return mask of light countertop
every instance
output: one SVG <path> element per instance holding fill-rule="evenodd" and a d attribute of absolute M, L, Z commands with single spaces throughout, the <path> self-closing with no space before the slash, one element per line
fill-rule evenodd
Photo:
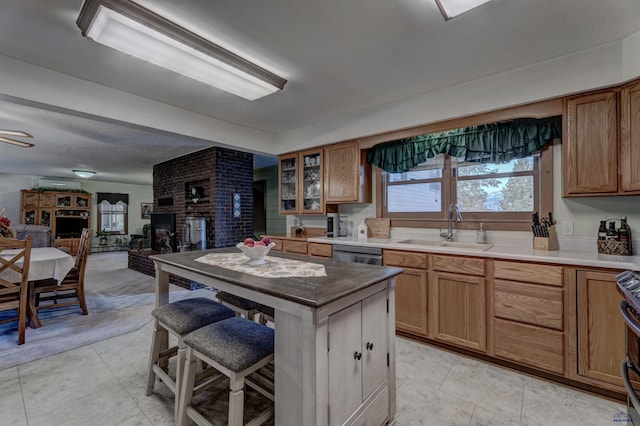
<path fill-rule="evenodd" d="M 450 247 L 442 247 L 434 245 L 427 245 L 398 243 L 404 239 L 369 238 L 365 241 L 360 241 L 356 238 L 348 237 L 329 238 L 325 237 L 315 237 L 306 239 L 310 242 L 376 247 L 387 249 L 447 254 L 528 261 L 563 264 L 567 265 L 584 266 L 625 270 L 640 270 L 640 255 L 629 256 L 609 255 L 597 253 L 597 249 L 589 250 L 562 249 L 553 251 L 533 250 L 531 240 L 518 244 L 503 244 L 497 243 L 483 251 L 464 248 Z"/>

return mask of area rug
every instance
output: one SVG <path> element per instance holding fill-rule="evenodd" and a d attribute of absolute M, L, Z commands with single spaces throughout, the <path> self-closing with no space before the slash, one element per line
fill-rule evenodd
<path fill-rule="evenodd" d="M 85 278 L 85 289 L 89 315 L 83 316 L 79 308 L 73 307 L 40 311 L 41 327 L 36 329 L 26 328 L 26 344 L 17 346 L 17 322 L 0 325 L 0 370 L 15 366 L 137 330 L 152 320 L 151 312 L 155 306 L 155 287 L 154 278 L 127 268 L 127 252 L 115 252 L 113 253 L 97 253 L 89 256 Z M 170 301 L 199 296 L 213 297 L 215 293 L 206 289 L 191 291 L 171 285 Z"/>

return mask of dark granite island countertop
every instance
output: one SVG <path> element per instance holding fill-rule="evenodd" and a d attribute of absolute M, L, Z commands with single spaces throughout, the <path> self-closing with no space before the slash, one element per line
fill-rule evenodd
<path fill-rule="evenodd" d="M 264 278 L 194 260 L 209 253 L 238 253 L 238 248 L 231 248 L 149 256 L 154 261 L 156 272 L 156 305 L 169 304 L 169 273 L 274 307 L 275 314 L 275 424 L 279 426 L 323 426 L 329 424 L 395 424 L 396 401 L 395 382 L 395 278 L 403 269 L 397 268 L 342 262 L 283 253 L 270 253 L 269 258 L 284 258 L 324 265 L 327 277 L 298 277 Z M 162 346 L 166 348 L 169 336 L 159 335 Z"/>
<path fill-rule="evenodd" d="M 318 308 L 374 284 L 398 275 L 403 269 L 392 267 L 383 267 L 356 263 L 336 262 L 331 260 L 284 253 L 270 253 L 268 257 L 292 259 L 311 263 L 324 264 L 327 277 L 296 277 L 266 278 L 239 272 L 194 260 L 210 253 L 239 253 L 238 248 L 223 248 L 203 251 L 193 251 L 149 256 L 153 261 L 175 266 L 204 275 L 213 279 L 235 284 L 241 287 L 263 293 L 311 307 Z"/>

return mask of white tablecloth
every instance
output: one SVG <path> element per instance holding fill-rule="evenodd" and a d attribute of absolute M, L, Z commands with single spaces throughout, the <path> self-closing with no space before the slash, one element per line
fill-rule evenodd
<path fill-rule="evenodd" d="M 75 259 L 68 254 L 56 248 L 48 247 L 32 248 L 31 251 L 29 271 L 29 280 L 32 281 L 44 279 L 53 278 L 60 282 L 74 266 Z M 19 282 L 21 278 L 17 272 L 13 271 L 3 271 L 0 276 L 10 282 Z M 0 255 L 5 258 L 10 258 L 21 250 L 3 250 Z M 22 259 L 17 263 L 22 265 Z"/>

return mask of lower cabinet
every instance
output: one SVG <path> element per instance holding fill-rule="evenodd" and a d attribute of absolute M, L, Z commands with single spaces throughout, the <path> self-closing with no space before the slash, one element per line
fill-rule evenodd
<path fill-rule="evenodd" d="M 341 425 L 346 422 L 353 424 L 369 424 L 369 420 L 375 418 L 380 419 L 380 414 L 389 413 L 389 386 L 396 385 L 387 383 L 389 366 L 388 361 L 389 354 L 387 334 L 388 330 L 387 291 L 381 291 L 329 316 L 328 322 L 329 340 L 329 390 L 329 425 Z M 366 410 L 358 410 L 362 405 L 368 405 Z"/>
<path fill-rule="evenodd" d="M 56 247 L 60 248 L 64 247 L 69 249 L 71 255 L 76 255 L 78 251 L 79 247 L 80 238 L 57 238 L 59 239 L 55 239 Z"/>
<path fill-rule="evenodd" d="M 578 375 L 604 383 L 622 386 L 622 380 L 620 374 L 620 364 L 625 357 L 625 323 L 619 311 L 618 306 L 623 297 L 617 292 L 615 272 L 602 272 L 586 270 L 577 270 L 577 322 L 578 362 Z"/>
<path fill-rule="evenodd" d="M 562 375 L 565 371 L 565 352 L 563 267 L 502 261 L 494 261 L 494 287 L 493 296 L 494 320 L 493 329 L 494 356 Z"/>
<path fill-rule="evenodd" d="M 447 343 L 481 352 L 486 352 L 486 297 L 484 259 L 434 255 L 432 258 L 434 271 L 431 276 L 430 311 L 431 315 L 429 321 L 433 338 Z"/>
<path fill-rule="evenodd" d="M 408 252 L 392 250 L 383 250 L 383 262 L 385 266 L 395 266 L 403 268 L 403 272 L 396 277 L 395 302 L 395 313 L 396 329 L 427 337 L 428 330 L 427 325 L 428 279 L 427 264 L 427 253 Z"/>

